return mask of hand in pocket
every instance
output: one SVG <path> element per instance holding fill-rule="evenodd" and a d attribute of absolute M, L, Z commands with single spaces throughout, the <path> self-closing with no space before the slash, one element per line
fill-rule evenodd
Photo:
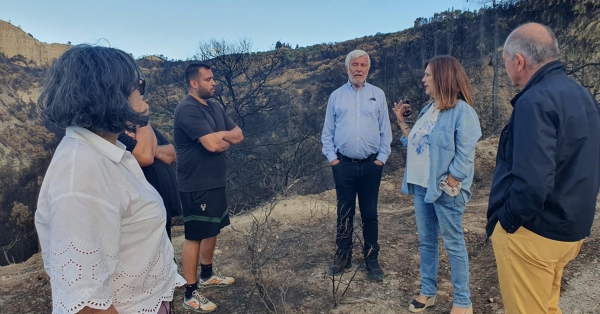
<path fill-rule="evenodd" d="M 461 189 L 462 186 L 460 182 L 455 186 L 451 186 L 448 181 L 448 176 L 445 176 L 441 181 L 439 184 L 439 188 L 448 195 L 453 197 L 458 195 L 460 193 Z"/>

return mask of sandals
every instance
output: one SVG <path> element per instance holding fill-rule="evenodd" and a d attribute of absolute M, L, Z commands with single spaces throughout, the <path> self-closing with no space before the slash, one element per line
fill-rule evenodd
<path fill-rule="evenodd" d="M 409 311 L 413 313 L 417 313 L 425 311 L 425 309 L 434 305 L 435 303 L 436 297 L 435 295 L 432 297 L 428 297 L 428 298 L 425 303 L 422 303 L 414 299 L 409 306 Z"/>

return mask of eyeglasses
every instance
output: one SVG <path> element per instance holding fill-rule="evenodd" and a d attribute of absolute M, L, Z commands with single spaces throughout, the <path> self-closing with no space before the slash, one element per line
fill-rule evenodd
<path fill-rule="evenodd" d="M 143 96 L 145 92 L 146 84 L 146 80 L 144 79 L 139 79 L 139 84 L 137 89 L 139 90 L 141 96 Z"/>

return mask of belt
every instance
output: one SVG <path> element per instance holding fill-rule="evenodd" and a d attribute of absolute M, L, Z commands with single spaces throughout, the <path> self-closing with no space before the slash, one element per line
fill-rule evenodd
<path fill-rule="evenodd" d="M 342 161 L 358 162 L 358 163 L 366 161 L 371 161 L 371 162 L 375 160 L 377 156 L 377 154 L 373 154 L 364 159 L 360 159 L 352 158 L 345 156 L 338 152 L 339 153 L 336 153 L 339 160 Z"/>

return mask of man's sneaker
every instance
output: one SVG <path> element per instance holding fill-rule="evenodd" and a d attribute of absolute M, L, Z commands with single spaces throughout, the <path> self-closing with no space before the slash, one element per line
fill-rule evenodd
<path fill-rule="evenodd" d="M 202 313 L 207 313 L 216 310 L 217 306 L 212 302 L 202 295 L 196 290 L 193 290 L 191 298 L 187 299 L 184 294 L 183 306 L 187 309 L 197 312 Z"/>
<path fill-rule="evenodd" d="M 205 279 L 199 278 L 198 284 L 201 286 L 205 287 L 210 286 L 227 286 L 232 285 L 235 281 L 235 279 L 231 277 L 222 276 L 216 273 L 213 273 L 213 275 L 207 279 Z"/>
<path fill-rule="evenodd" d="M 326 271 L 327 275 L 332 276 L 344 273 L 344 272 L 349 271 L 352 267 L 352 260 L 351 256 L 347 255 L 339 255 L 341 256 L 336 256 L 333 263 L 328 267 Z"/>
<path fill-rule="evenodd" d="M 379 280 L 380 281 L 384 279 L 384 273 L 379 264 L 377 259 L 370 259 L 365 262 L 365 268 L 368 274 L 368 277 L 375 280 Z"/>

